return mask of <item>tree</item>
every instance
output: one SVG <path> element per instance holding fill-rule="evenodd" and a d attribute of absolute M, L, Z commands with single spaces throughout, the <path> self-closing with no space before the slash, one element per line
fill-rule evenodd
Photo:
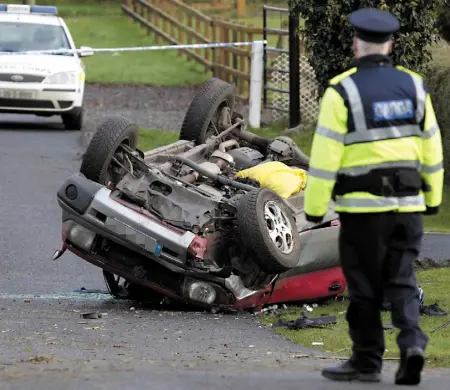
<path fill-rule="evenodd" d="M 401 27 L 394 37 L 393 60 L 398 64 L 419 72 L 424 71 L 432 55 L 428 49 L 429 45 L 435 42 L 435 23 L 434 12 L 437 4 L 432 0 L 288 0 L 290 9 L 300 13 L 301 17 L 305 19 L 305 25 L 302 30 L 306 43 L 306 47 L 311 56 L 310 60 L 320 86 L 320 94 L 322 94 L 327 86 L 328 80 L 345 70 L 350 64 L 352 60 L 352 46 L 353 30 L 348 21 L 348 15 L 359 8 L 372 7 L 389 11 L 399 18 Z"/>
<path fill-rule="evenodd" d="M 450 43 L 450 0 L 444 0 L 440 6 L 438 10 L 436 24 L 440 34 L 443 39 Z"/>

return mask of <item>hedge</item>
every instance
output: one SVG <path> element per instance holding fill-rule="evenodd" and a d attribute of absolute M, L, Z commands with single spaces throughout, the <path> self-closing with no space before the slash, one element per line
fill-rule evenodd
<path fill-rule="evenodd" d="M 446 183 L 450 185 L 450 102 L 450 57 L 449 60 L 449 67 L 432 67 L 425 76 L 432 98 L 438 122 L 440 126 L 444 151 L 444 157 L 445 179 Z"/>
<path fill-rule="evenodd" d="M 449 43 L 450 43 L 450 0 L 442 1 L 437 13 L 436 25 L 439 31 L 441 37 Z"/>
<path fill-rule="evenodd" d="M 431 58 L 430 45 L 434 43 L 437 37 L 436 20 L 436 12 L 441 4 L 435 1 L 425 0 L 288 0 L 290 9 L 298 11 L 305 20 L 305 26 L 302 34 L 305 39 L 308 51 L 311 55 L 310 62 L 315 71 L 320 87 L 320 95 L 324 92 L 329 80 L 349 67 L 353 56 L 352 50 L 353 30 L 348 20 L 349 13 L 363 7 L 373 7 L 389 11 L 398 17 L 400 24 L 400 30 L 394 36 L 395 43 L 393 51 L 393 60 L 398 64 L 422 73 Z"/>

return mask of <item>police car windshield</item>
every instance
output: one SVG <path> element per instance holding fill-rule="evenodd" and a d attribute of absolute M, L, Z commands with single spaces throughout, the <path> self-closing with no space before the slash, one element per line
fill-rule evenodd
<path fill-rule="evenodd" d="M 17 52 L 43 50 L 53 50 L 70 49 L 70 45 L 64 30 L 61 26 L 18 22 L 0 22 L 0 54 L 8 52 L 10 53 Z M 64 53 L 63 55 L 73 56 L 75 53 Z"/>

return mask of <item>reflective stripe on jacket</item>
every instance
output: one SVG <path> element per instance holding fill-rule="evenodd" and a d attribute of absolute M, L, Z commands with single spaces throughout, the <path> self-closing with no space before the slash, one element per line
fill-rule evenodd
<path fill-rule="evenodd" d="M 419 191 L 418 195 L 399 197 L 374 195 L 368 192 L 355 192 L 336 197 L 336 212 L 355 212 L 359 213 L 392 211 L 407 212 L 422 212 L 428 207 L 436 207 L 441 205 L 444 173 L 443 166 L 443 154 L 440 131 L 433 108 L 431 99 L 421 76 L 404 68 L 392 66 L 388 56 L 369 56 L 360 60 L 356 66 L 331 80 L 329 85 L 322 99 L 317 128 L 313 140 L 307 186 L 305 190 L 305 213 L 311 216 L 320 218 L 326 213 L 337 178 L 341 175 L 352 178 L 367 174 L 376 169 L 416 168 L 422 177 L 431 188 L 429 192 Z"/>

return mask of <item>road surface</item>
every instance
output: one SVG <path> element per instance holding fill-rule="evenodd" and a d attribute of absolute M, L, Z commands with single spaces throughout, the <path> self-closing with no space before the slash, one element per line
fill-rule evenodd
<path fill-rule="evenodd" d="M 39 120 L 43 125 L 12 124 L 29 118 L 8 116 L 11 122 L 0 126 L 0 196 L 0 239 L 2 275 L 0 281 L 0 389 L 31 389 L 35 390 L 68 389 L 196 389 L 303 389 L 344 389 L 348 386 L 328 382 L 320 377 L 319 369 L 332 361 L 291 357 L 295 354 L 325 355 L 317 351 L 309 351 L 286 340 L 269 329 L 261 326 L 255 317 L 248 315 L 216 315 L 198 312 L 167 312 L 136 307 L 133 311 L 129 302 L 117 302 L 102 294 L 80 294 L 72 291 L 81 287 L 105 289 L 100 270 L 69 254 L 54 263 L 49 259 L 60 243 L 60 214 L 55 197 L 56 191 L 66 177 L 78 170 L 82 150 L 79 142 L 80 132 L 63 132 L 58 120 Z M 423 389 L 446 388 L 449 372 L 442 370 L 430 370 L 423 383 Z M 364 385 L 364 389 L 390 389 L 396 365 L 387 365 L 385 383 L 377 386 Z M 87 312 L 104 313 L 100 320 L 83 320 L 80 315 Z"/>

